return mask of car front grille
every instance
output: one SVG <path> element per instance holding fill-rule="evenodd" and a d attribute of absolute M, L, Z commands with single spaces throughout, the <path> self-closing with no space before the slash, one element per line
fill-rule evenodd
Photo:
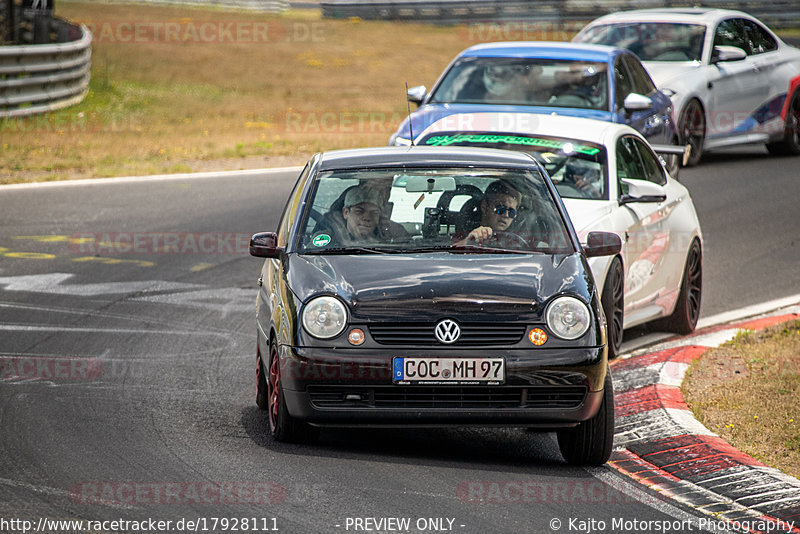
<path fill-rule="evenodd" d="M 549 409 L 567 409 L 576 408 L 582 405 L 588 392 L 586 386 L 493 387 L 456 387 L 450 386 L 430 387 L 396 386 L 357 387 L 337 386 L 308 386 L 311 403 L 318 408 L 357 408 L 396 409 L 400 408 L 417 409 L 453 409 L 462 408 L 477 409 L 526 408 Z"/>
<path fill-rule="evenodd" d="M 512 345 L 520 342 L 526 331 L 526 325 L 493 323 L 460 323 L 461 335 L 459 339 L 450 346 L 477 346 Z M 419 346 L 442 345 L 434 336 L 435 323 L 393 323 L 391 324 L 378 324 L 369 326 L 370 334 L 377 343 L 385 345 L 415 345 Z"/>

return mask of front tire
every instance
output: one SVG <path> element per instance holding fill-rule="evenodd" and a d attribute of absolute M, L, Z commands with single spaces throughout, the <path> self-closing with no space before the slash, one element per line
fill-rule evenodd
<path fill-rule="evenodd" d="M 267 410 L 270 434 L 276 441 L 292 443 L 306 441 L 313 441 L 318 435 L 318 429 L 295 419 L 289 414 L 280 377 L 280 364 L 276 342 L 273 338 L 270 342 L 270 349 L 267 380 Z"/>
<path fill-rule="evenodd" d="M 607 321 L 607 335 L 608 355 L 609 359 L 616 357 L 619 353 L 622 342 L 623 335 L 624 313 L 624 273 L 621 262 L 618 258 L 614 258 L 610 267 L 604 284 L 601 298 L 601 302 Z"/>
<path fill-rule="evenodd" d="M 691 148 L 690 155 L 687 162 L 687 166 L 696 166 L 700 161 L 703 155 L 704 143 L 706 132 L 706 122 L 703 108 L 698 100 L 691 99 L 681 113 L 678 125 L 682 145 L 690 144 Z"/>
<path fill-rule="evenodd" d="M 770 154 L 774 155 L 785 156 L 800 155 L 800 90 L 796 90 L 793 94 L 788 108 L 785 122 L 784 139 L 781 141 L 767 144 L 766 146 Z"/>
<path fill-rule="evenodd" d="M 557 439 L 561 453 L 567 462 L 574 465 L 602 465 L 609 459 L 613 448 L 614 424 L 614 392 L 610 371 L 607 371 L 601 405 L 596 415 L 572 428 L 562 429 L 557 432 Z"/>
<path fill-rule="evenodd" d="M 699 241 L 694 240 L 687 255 L 679 296 L 674 311 L 665 321 L 665 326 L 667 330 L 678 334 L 685 335 L 692 333 L 695 329 L 699 318 L 702 293 L 702 251 Z"/>
<path fill-rule="evenodd" d="M 256 404 L 262 411 L 266 411 L 268 408 L 268 387 L 263 367 L 263 362 L 259 348 L 257 349 L 256 390 Z"/>

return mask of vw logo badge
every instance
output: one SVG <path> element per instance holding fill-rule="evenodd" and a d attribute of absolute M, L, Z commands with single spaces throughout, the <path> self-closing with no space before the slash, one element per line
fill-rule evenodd
<path fill-rule="evenodd" d="M 450 344 L 454 343 L 459 339 L 461 332 L 459 325 L 451 319 L 444 319 L 437 324 L 435 328 L 435 335 L 438 341 L 444 344 Z"/>

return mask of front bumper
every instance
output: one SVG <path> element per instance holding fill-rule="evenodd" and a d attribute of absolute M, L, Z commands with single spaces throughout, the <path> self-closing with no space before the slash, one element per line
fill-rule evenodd
<path fill-rule="evenodd" d="M 281 380 L 289 414 L 296 418 L 319 426 L 427 426 L 464 425 L 556 428 L 574 425 L 595 415 L 601 403 L 607 360 L 605 347 L 569 349 L 503 350 L 491 353 L 492 357 L 503 356 L 506 363 L 506 381 L 500 385 L 397 385 L 392 382 L 392 358 L 401 354 L 396 350 L 366 351 L 298 348 L 283 346 L 279 350 L 281 361 Z M 450 351 L 401 351 L 404 357 L 476 357 L 488 355 L 486 349 Z"/>

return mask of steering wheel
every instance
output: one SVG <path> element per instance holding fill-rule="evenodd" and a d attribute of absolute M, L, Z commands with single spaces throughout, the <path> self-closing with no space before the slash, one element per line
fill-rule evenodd
<path fill-rule="evenodd" d="M 562 181 L 556 185 L 556 189 L 562 197 L 575 198 L 587 198 L 584 192 L 579 189 L 573 185 Z"/>
<path fill-rule="evenodd" d="M 590 97 L 575 90 L 568 90 L 563 93 L 557 95 L 552 98 L 550 103 L 557 106 L 570 107 L 584 107 L 586 106 L 593 107 L 594 104 Z"/>
<path fill-rule="evenodd" d="M 495 231 L 487 241 L 491 243 L 497 243 L 502 248 L 508 249 L 533 250 L 529 242 L 514 232 L 506 231 Z M 518 245 L 516 246 L 507 246 L 509 245 Z"/>

